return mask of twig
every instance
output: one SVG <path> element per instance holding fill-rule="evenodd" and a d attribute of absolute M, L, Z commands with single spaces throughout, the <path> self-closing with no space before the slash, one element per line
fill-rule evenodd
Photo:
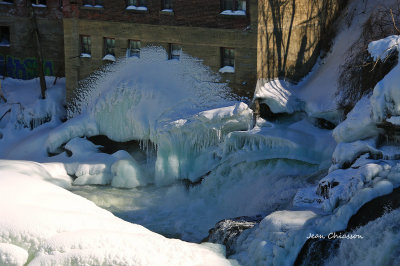
<path fill-rule="evenodd" d="M 398 33 L 400 34 L 400 30 L 397 28 L 393 13 L 392 9 L 390 9 L 390 11 L 392 19 L 393 25 L 397 32 Z"/>
<path fill-rule="evenodd" d="M 0 117 L 0 121 L 4 118 L 7 113 L 11 112 L 11 108 L 8 110 Z"/>

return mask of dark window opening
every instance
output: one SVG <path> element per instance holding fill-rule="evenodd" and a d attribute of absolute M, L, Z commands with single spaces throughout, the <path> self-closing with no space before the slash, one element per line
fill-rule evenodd
<path fill-rule="evenodd" d="M 32 4 L 35 5 L 46 5 L 46 0 L 32 0 Z"/>
<path fill-rule="evenodd" d="M 234 11 L 241 11 L 245 13 L 247 9 L 247 7 L 246 0 L 222 0 L 221 5 L 222 6 L 221 10 L 224 11 L 229 11 L 227 10 Z"/>
<path fill-rule="evenodd" d="M 103 7 L 103 0 L 84 0 L 83 3 L 86 6 L 90 6 L 97 7 L 95 6 L 102 7 Z"/>
<path fill-rule="evenodd" d="M 221 62 L 221 66 L 224 67 L 229 66 L 234 68 L 235 66 L 235 54 L 234 49 L 228 48 L 222 48 L 221 55 L 222 55 Z"/>
<path fill-rule="evenodd" d="M 111 55 L 115 56 L 115 39 L 111 38 L 104 38 L 104 55 Z"/>
<path fill-rule="evenodd" d="M 10 44 L 10 28 L 7 26 L 0 26 L 0 46 L 9 46 Z"/>
<path fill-rule="evenodd" d="M 174 60 L 172 59 L 178 60 L 180 59 L 181 51 L 182 51 L 182 47 L 180 45 L 176 44 L 169 44 L 169 60 Z"/>
<path fill-rule="evenodd" d="M 163 0 L 163 9 L 165 9 L 172 10 L 173 8 L 173 0 Z"/>
<path fill-rule="evenodd" d="M 81 35 L 81 56 L 84 55 L 84 56 L 86 55 L 90 56 L 91 54 L 91 41 L 90 36 L 85 35 Z"/>
<path fill-rule="evenodd" d="M 147 7 L 147 1 L 145 0 L 128 0 L 127 2 L 127 6 L 143 7 Z"/>
<path fill-rule="evenodd" d="M 131 57 L 137 57 L 139 58 L 140 56 L 141 42 L 136 40 L 129 40 L 128 49 L 128 56 Z"/>

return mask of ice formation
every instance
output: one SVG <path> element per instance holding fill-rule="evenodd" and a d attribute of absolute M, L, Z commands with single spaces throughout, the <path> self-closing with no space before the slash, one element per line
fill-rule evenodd
<path fill-rule="evenodd" d="M 167 61 L 165 51 L 158 48 L 147 48 L 142 51 L 141 58 L 128 59 L 113 67 L 111 74 L 107 74 L 88 90 L 84 91 L 82 101 L 77 101 L 77 106 L 81 114 L 77 115 L 50 133 L 47 143 L 48 152 L 55 152 L 64 144 L 75 137 L 105 135 L 111 139 L 117 141 L 137 140 L 145 143 L 150 140 L 157 148 L 157 160 L 154 167 L 156 185 L 167 185 L 179 179 L 188 179 L 194 182 L 199 180 L 201 176 L 207 173 L 216 162 L 215 148 L 223 140 L 228 133 L 239 130 L 247 130 L 253 122 L 252 111 L 245 103 L 232 101 L 229 97 L 224 84 L 218 84 L 218 77 L 212 75 L 208 69 L 194 59 L 183 55 L 180 61 Z M 123 185 L 115 180 L 114 184 Z M 125 163 L 125 170 L 129 169 Z"/>

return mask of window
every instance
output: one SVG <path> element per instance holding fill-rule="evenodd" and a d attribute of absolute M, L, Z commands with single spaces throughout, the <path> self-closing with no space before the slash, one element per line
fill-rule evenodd
<path fill-rule="evenodd" d="M 219 71 L 219 72 L 224 73 L 234 73 L 235 71 L 235 53 L 234 49 L 230 48 L 221 48 L 221 68 Z"/>
<path fill-rule="evenodd" d="M 103 7 L 103 0 L 84 0 L 83 3 L 84 6 L 93 7 Z"/>
<path fill-rule="evenodd" d="M 222 0 L 222 14 L 229 15 L 246 15 L 246 0 Z"/>
<path fill-rule="evenodd" d="M 104 55 L 110 55 L 115 56 L 115 39 L 111 38 L 104 38 Z"/>
<path fill-rule="evenodd" d="M 181 53 L 182 49 L 180 45 L 176 44 L 169 44 L 169 60 L 176 59 L 174 60 L 179 60 L 180 58 Z"/>
<path fill-rule="evenodd" d="M 173 8 L 173 0 L 162 0 L 162 5 L 163 3 L 162 7 L 163 5 L 163 10 L 172 10 Z"/>
<path fill-rule="evenodd" d="M 10 28 L 7 26 L 0 26 L 0 46 L 10 46 Z"/>
<path fill-rule="evenodd" d="M 91 41 L 90 36 L 85 35 L 81 35 L 80 40 L 81 38 L 81 57 L 90 57 L 91 53 Z"/>
<path fill-rule="evenodd" d="M 35 6 L 46 6 L 46 0 L 32 0 L 32 5 Z"/>
<path fill-rule="evenodd" d="M 131 57 L 137 57 L 139 58 L 140 56 L 141 42 L 136 40 L 129 40 L 128 47 L 128 56 Z"/>
<path fill-rule="evenodd" d="M 127 9 L 143 10 L 147 10 L 147 1 L 145 0 L 127 0 Z"/>

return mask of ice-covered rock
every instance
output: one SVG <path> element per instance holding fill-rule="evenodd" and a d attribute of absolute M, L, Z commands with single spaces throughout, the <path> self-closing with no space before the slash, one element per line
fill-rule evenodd
<path fill-rule="evenodd" d="M 267 105 L 273 113 L 291 113 L 304 110 L 305 104 L 299 99 L 295 96 L 294 92 L 290 88 L 291 84 L 283 80 L 277 79 L 269 81 L 261 80 L 258 81 L 254 95 L 254 99 L 259 99 L 263 103 Z"/>
<path fill-rule="evenodd" d="M 368 138 L 376 136 L 379 134 L 379 130 L 376 126 L 375 122 L 372 118 L 372 107 L 369 97 L 365 96 L 358 102 L 353 109 L 347 116 L 346 120 L 341 123 L 334 129 L 333 134 L 334 138 L 338 143 L 343 142 L 351 142 Z"/>

